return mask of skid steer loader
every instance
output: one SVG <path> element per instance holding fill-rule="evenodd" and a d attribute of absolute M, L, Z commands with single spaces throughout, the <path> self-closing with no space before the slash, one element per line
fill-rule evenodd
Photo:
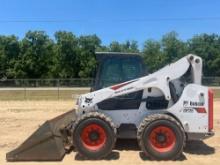
<path fill-rule="evenodd" d="M 95 84 L 90 93 L 81 95 L 77 101 L 77 108 L 53 119 L 46 122 L 22 144 L 16 149 L 6 154 L 7 161 L 49 161 L 62 160 L 66 152 L 70 152 L 72 148 L 81 155 L 89 159 L 100 159 L 107 156 L 112 151 L 117 138 L 126 139 L 137 139 L 141 149 L 149 158 L 159 160 L 166 160 L 177 159 L 182 152 L 185 144 L 188 140 L 202 140 L 214 135 L 213 130 L 213 92 L 206 87 L 201 85 L 202 69 L 202 59 L 195 55 L 190 54 L 173 63 L 168 65 L 154 73 L 146 75 L 146 71 L 143 66 L 140 56 L 134 55 L 118 55 L 111 53 L 105 56 L 104 53 L 99 53 L 101 61 L 97 71 Z M 123 82 L 116 85 L 111 85 L 117 82 Z"/>

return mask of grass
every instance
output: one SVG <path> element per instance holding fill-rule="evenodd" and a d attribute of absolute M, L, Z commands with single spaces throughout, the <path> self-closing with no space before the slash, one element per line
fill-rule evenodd
<path fill-rule="evenodd" d="M 55 89 L 53 90 L 39 90 L 33 89 L 23 90 L 17 89 L 19 90 L 0 90 L 0 100 L 56 100 L 61 99 L 70 100 L 82 94 L 90 92 L 88 88 L 80 88 L 82 89 L 75 88 L 71 88 L 67 90 L 58 89 L 60 90 Z"/>

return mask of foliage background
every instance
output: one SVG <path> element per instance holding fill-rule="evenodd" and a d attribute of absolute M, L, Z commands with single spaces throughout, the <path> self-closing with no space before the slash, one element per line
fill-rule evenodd
<path fill-rule="evenodd" d="M 28 31 L 22 40 L 13 35 L 8 36 L 0 35 L 0 78 L 14 79 L 21 78 L 87 78 L 92 77 L 92 73 L 96 65 L 95 52 L 98 51 L 121 52 L 132 52 L 138 53 L 142 56 L 149 71 L 152 72 L 171 62 L 176 60 L 184 56 L 189 53 L 193 53 L 202 57 L 204 61 L 204 69 L 203 67 L 204 76 L 220 76 L 220 36 L 216 34 L 201 34 L 193 36 L 190 40 L 184 41 L 178 38 L 178 34 L 174 31 L 166 34 L 159 40 L 146 39 L 144 45 L 140 48 L 137 41 L 128 41 L 121 43 L 114 41 L 107 45 L 102 45 L 101 40 L 97 35 L 76 36 L 71 32 L 63 31 L 59 31 L 54 34 L 54 39 L 53 39 L 43 31 Z"/>

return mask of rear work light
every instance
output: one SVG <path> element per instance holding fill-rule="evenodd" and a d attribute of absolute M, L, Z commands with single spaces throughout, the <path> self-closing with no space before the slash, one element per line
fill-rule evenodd
<path fill-rule="evenodd" d="M 208 91 L 208 107 L 209 111 L 208 116 L 209 114 L 208 119 L 208 124 L 209 130 L 210 132 L 213 128 L 213 92 L 210 88 Z"/>

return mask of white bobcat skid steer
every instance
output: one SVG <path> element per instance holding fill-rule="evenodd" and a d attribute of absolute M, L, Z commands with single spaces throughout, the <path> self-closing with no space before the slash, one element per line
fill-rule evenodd
<path fill-rule="evenodd" d="M 100 159 L 108 155 L 114 147 L 117 138 L 126 139 L 137 139 L 141 149 L 147 156 L 153 159 L 160 160 L 177 159 L 183 151 L 184 144 L 189 140 L 201 140 L 213 135 L 213 92 L 206 87 L 201 85 L 202 69 L 202 58 L 190 54 L 152 74 L 102 89 L 86 94 L 80 96 L 77 102 L 78 107 L 75 111 L 71 111 L 47 122 L 41 127 L 19 147 L 6 155 L 7 161 L 35 160 L 40 161 L 47 160 L 62 160 L 66 151 L 73 148 L 82 155 L 90 159 Z M 135 59 L 132 60 L 128 63 L 132 63 Z"/>
<path fill-rule="evenodd" d="M 73 140 L 75 148 L 83 155 L 90 158 L 99 158 L 105 156 L 110 153 L 114 145 L 116 138 L 137 138 L 141 148 L 145 154 L 154 159 L 176 159 L 181 153 L 186 140 L 201 140 L 212 135 L 213 123 L 213 92 L 204 86 L 201 86 L 202 68 L 202 59 L 194 55 L 188 55 L 173 63 L 150 75 L 113 86 L 80 96 L 78 100 L 78 107 L 76 112 L 77 120 L 73 128 Z M 132 104 L 129 102 L 119 109 L 115 101 L 124 98 L 133 93 L 140 95 Z"/>

